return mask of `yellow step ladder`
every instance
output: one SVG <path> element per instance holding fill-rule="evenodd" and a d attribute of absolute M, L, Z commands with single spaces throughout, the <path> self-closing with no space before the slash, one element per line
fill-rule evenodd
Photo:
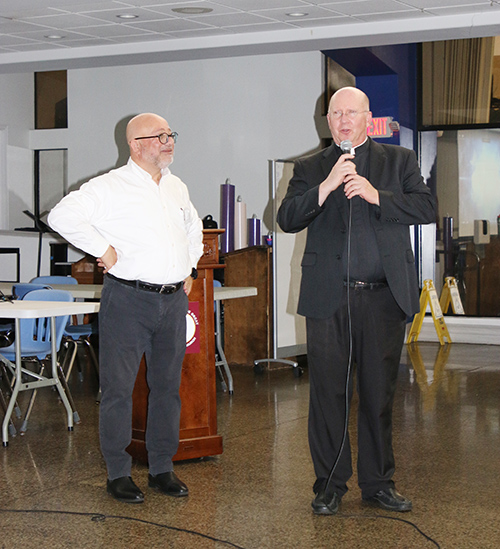
<path fill-rule="evenodd" d="M 440 299 L 440 306 L 444 315 L 447 313 L 451 303 L 453 313 L 457 315 L 463 315 L 465 314 L 455 277 L 446 277 Z"/>
<path fill-rule="evenodd" d="M 408 344 L 414 341 L 416 342 L 420 333 L 428 303 L 430 307 L 437 335 L 442 346 L 446 343 L 444 339 L 447 338 L 447 343 L 452 343 L 451 338 L 446 325 L 437 292 L 431 279 L 424 280 L 423 287 L 420 298 L 420 311 L 414 317 L 406 342 Z"/>

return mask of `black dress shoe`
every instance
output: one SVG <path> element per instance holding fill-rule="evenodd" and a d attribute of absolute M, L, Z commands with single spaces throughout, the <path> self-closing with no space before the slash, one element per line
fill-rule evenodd
<path fill-rule="evenodd" d="M 336 492 L 331 493 L 333 494 L 327 496 L 324 489 L 321 489 L 313 500 L 311 504 L 314 514 L 323 515 L 333 515 L 338 512 L 341 498 Z"/>
<path fill-rule="evenodd" d="M 403 496 L 392 487 L 378 492 L 373 496 L 362 499 L 365 501 L 374 504 L 384 509 L 392 511 L 403 512 L 407 512 L 412 510 L 412 502 Z"/>
<path fill-rule="evenodd" d="M 172 471 L 154 475 L 148 474 L 149 486 L 167 495 L 175 497 L 183 497 L 189 495 L 188 487 L 179 479 L 173 471 Z"/>
<path fill-rule="evenodd" d="M 117 500 L 127 503 L 144 503 L 144 496 L 140 489 L 136 486 L 131 477 L 121 477 L 107 482 L 107 492 Z"/>

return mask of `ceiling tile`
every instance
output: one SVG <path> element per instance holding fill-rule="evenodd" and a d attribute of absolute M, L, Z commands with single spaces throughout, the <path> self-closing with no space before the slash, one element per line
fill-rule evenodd
<path fill-rule="evenodd" d="M 223 5 L 215 4 L 212 2 L 191 2 L 193 3 L 180 2 L 177 0 L 175 2 L 167 5 L 157 5 L 148 7 L 149 10 L 177 17 L 184 17 L 188 18 L 197 14 L 182 14 L 172 11 L 173 9 L 178 8 L 187 7 L 191 8 L 200 7 L 208 8 L 212 10 L 210 13 L 200 15 L 214 15 L 238 12 L 239 10 Z"/>
<path fill-rule="evenodd" d="M 323 7 L 311 6 L 306 6 L 299 9 L 272 9 L 260 10 L 254 13 L 280 21 L 284 21 L 292 23 L 305 20 L 325 18 L 330 18 L 339 14 Z M 300 12 L 306 14 L 304 17 L 295 17 L 288 14 L 295 12 Z"/>
<path fill-rule="evenodd" d="M 343 24 L 354 23 L 358 21 L 357 18 L 348 16 L 340 15 L 335 15 L 337 16 L 326 17 L 318 19 L 297 19 L 293 21 L 294 25 L 302 28 L 330 26 L 331 25 L 339 25 Z"/>
<path fill-rule="evenodd" d="M 269 32 L 274 31 L 289 30 L 293 28 L 292 26 L 286 23 L 282 22 L 270 22 L 266 23 L 257 25 L 243 25 L 231 27 L 226 27 L 226 30 L 236 33 L 259 32 Z"/>
<path fill-rule="evenodd" d="M 489 3 L 487 4 L 470 6 L 466 6 L 444 7 L 440 6 L 432 8 L 427 8 L 426 11 L 427 13 L 435 15 L 452 15 L 472 13 L 499 12 L 500 10 L 500 5 L 496 4 L 492 5 Z"/>
<path fill-rule="evenodd" d="M 51 40 L 46 37 L 52 35 L 60 35 L 64 37 L 59 41 L 63 42 L 65 40 L 76 39 L 80 39 L 86 36 L 85 34 L 67 30 L 62 31 L 58 29 L 45 28 L 34 31 L 19 33 L 18 36 L 28 39 L 35 40 L 39 40 L 43 42 L 50 42 Z"/>
<path fill-rule="evenodd" d="M 138 8 L 120 8 L 122 9 L 102 10 L 86 12 L 85 16 L 89 16 L 96 20 L 100 20 L 108 22 L 121 24 L 133 21 L 152 21 L 162 19 L 166 19 L 168 15 L 146 9 Z M 136 15 L 138 19 L 125 19 L 118 17 L 120 15 Z"/>
<path fill-rule="evenodd" d="M 156 21 L 141 23 L 126 25 L 131 28 L 143 29 L 159 33 L 174 31 L 201 29 L 205 28 L 208 26 L 196 21 L 173 18 Z"/>
<path fill-rule="evenodd" d="M 401 2 L 410 6 L 415 7 L 420 9 L 448 7 L 466 6 L 470 6 L 491 5 L 491 0 L 401 0 Z"/>
<path fill-rule="evenodd" d="M 483 14 L 493 13 L 491 28 L 498 19 L 500 0 L 184 0 L 5 0 L 0 3 L 0 48 L 2 52 L 23 50 L 65 49 L 89 46 L 101 46 L 104 57 L 106 45 L 185 39 L 187 50 L 191 47 L 187 40 L 219 35 L 226 37 L 233 34 L 281 31 L 344 25 L 363 22 L 377 23 L 403 20 L 441 17 L 445 21 L 452 15 L 476 13 L 487 19 Z M 208 15 L 173 13 L 172 8 L 183 7 L 206 7 L 212 10 Z M 120 20 L 115 16 L 121 13 L 133 13 L 139 15 L 139 19 L 132 21 Z M 66 37 L 60 42 L 50 42 L 45 36 L 50 34 L 61 34 Z M 295 18 L 286 15 L 294 10 L 309 14 L 305 17 Z M 199 42 L 192 41 L 194 49 L 199 47 Z"/>
<path fill-rule="evenodd" d="M 105 24 L 105 22 L 84 15 L 74 14 L 61 14 L 57 15 L 53 15 L 37 17 L 32 17 L 23 19 L 25 22 L 45 26 L 52 28 L 65 29 L 65 28 L 70 29 L 80 27 Z"/>
<path fill-rule="evenodd" d="M 342 2 L 336 2 L 322 5 L 322 7 L 327 8 L 333 11 L 347 15 L 353 15 L 377 13 L 404 11 L 412 10 L 411 8 L 395 0 L 356 0 L 358 1 Z"/>
<path fill-rule="evenodd" d="M 116 24 L 118 25 L 104 25 L 96 27 L 85 27 L 73 30 L 79 31 L 83 34 L 92 36 L 105 38 L 110 37 L 120 36 L 135 35 L 148 34 L 148 31 L 143 29 L 135 28 L 129 26 Z"/>
<path fill-rule="evenodd" d="M 293 8 L 310 6 L 311 2 L 300 0 L 217 0 L 218 3 L 245 11 L 252 11 L 269 8 Z"/>
<path fill-rule="evenodd" d="M 416 19 L 426 17 L 432 17 L 432 15 L 426 11 L 425 12 L 420 10 L 416 11 L 415 10 L 411 11 L 404 11 L 389 13 L 372 14 L 364 15 L 357 15 L 356 18 L 363 21 L 368 22 L 378 22 L 398 20 L 409 19 Z"/>
<path fill-rule="evenodd" d="M 190 19 L 219 27 L 225 27 L 238 25 L 255 24 L 269 22 L 269 18 L 262 17 L 254 14 L 242 12 L 236 12 L 231 14 L 215 15 L 210 15 L 191 17 Z"/>

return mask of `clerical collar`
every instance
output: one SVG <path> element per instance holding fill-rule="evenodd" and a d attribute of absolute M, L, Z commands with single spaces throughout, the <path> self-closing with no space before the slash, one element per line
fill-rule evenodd
<path fill-rule="evenodd" d="M 362 155 L 369 150 L 369 142 L 368 137 L 367 137 L 362 144 L 358 145 L 359 146 L 354 147 L 354 152 L 355 156 L 358 156 Z"/>
<path fill-rule="evenodd" d="M 359 145 L 353 148 L 356 150 L 356 149 L 360 149 L 362 146 L 363 148 L 366 143 L 367 145 L 368 139 L 368 135 L 363 142 Z"/>
<path fill-rule="evenodd" d="M 353 147 L 354 151 L 356 151 L 356 154 L 358 154 L 365 151 L 367 148 L 368 150 L 368 135 L 363 142 L 355 147 Z M 335 143 L 336 147 L 340 150 L 340 146 Z"/>

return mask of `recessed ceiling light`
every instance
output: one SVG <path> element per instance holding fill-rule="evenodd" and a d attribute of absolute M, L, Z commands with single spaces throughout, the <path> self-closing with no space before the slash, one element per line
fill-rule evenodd
<path fill-rule="evenodd" d="M 290 12 L 292 13 L 288 13 L 285 15 L 292 17 L 304 17 L 308 15 L 308 13 L 302 12 Z"/>
<path fill-rule="evenodd" d="M 184 7 L 180 8 L 174 8 L 171 10 L 177 13 L 193 15 L 194 14 L 202 14 L 209 13 L 213 11 L 214 10 L 210 8 L 198 7 Z"/>
<path fill-rule="evenodd" d="M 138 15 L 132 14 L 121 14 L 116 16 L 117 18 L 126 19 L 135 19 L 139 17 Z"/>
<path fill-rule="evenodd" d="M 45 35 L 44 37 L 48 39 L 57 40 L 65 38 L 65 36 L 61 35 L 51 34 L 53 35 Z"/>

